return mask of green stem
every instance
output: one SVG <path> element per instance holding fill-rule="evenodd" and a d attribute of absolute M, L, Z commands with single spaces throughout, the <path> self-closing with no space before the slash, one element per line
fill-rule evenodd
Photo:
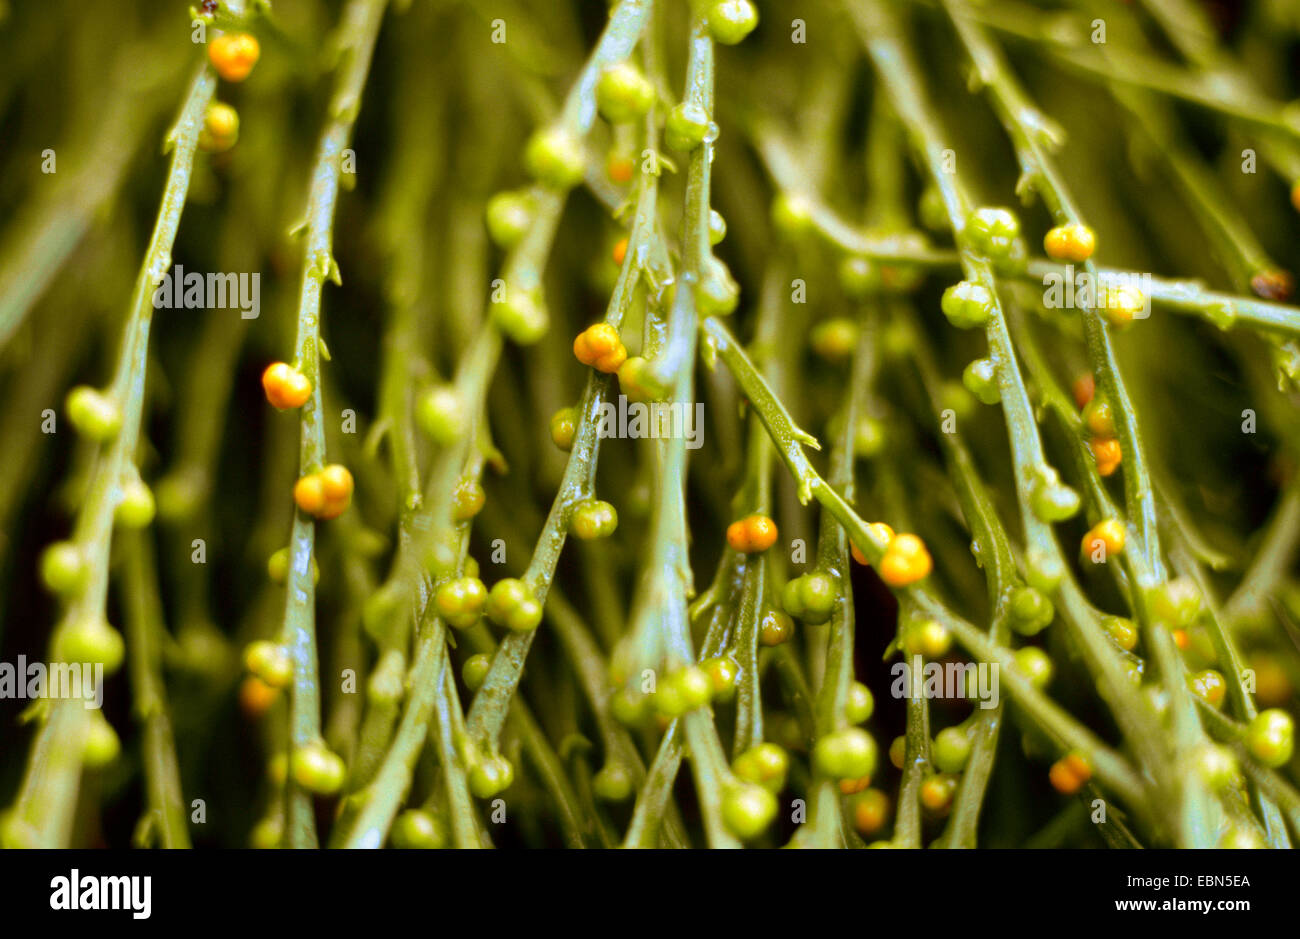
<path fill-rule="evenodd" d="M 906 703 L 905 751 L 893 839 L 894 844 L 901 848 L 915 849 L 921 847 L 921 815 L 920 788 L 926 776 L 931 772 L 930 757 L 930 734 L 928 702 L 921 692 L 922 682 L 918 679 L 923 673 L 923 659 L 917 654 L 907 665 L 912 677 L 909 683 L 911 691 Z"/>
<path fill-rule="evenodd" d="M 174 738 L 162 670 L 162 645 L 166 636 L 155 561 L 149 539 L 138 531 L 124 537 L 125 568 L 122 578 L 124 595 L 130 598 L 126 611 L 130 674 L 133 693 L 133 711 L 144 732 L 143 750 L 146 784 L 147 824 L 162 848 L 189 848 L 190 841 Z"/>
<path fill-rule="evenodd" d="M 121 410 L 123 424 L 113 441 L 102 446 L 77 518 L 73 539 L 83 552 L 89 574 L 83 586 L 69 598 L 55 636 L 83 620 L 105 620 L 113 519 L 136 450 L 142 419 L 154 290 L 171 265 L 171 253 L 188 193 L 199 132 L 216 84 L 215 74 L 205 63 L 195 74 L 179 117 L 166 137 L 173 155 L 152 236 L 136 280 L 111 395 Z M 16 815 L 36 828 L 35 843 L 46 847 L 65 846 L 70 833 L 81 771 L 81 742 L 85 716 L 80 701 L 57 701 L 40 732 L 16 805 Z"/>
<path fill-rule="evenodd" d="M 943 449 L 977 556 L 984 571 L 989 595 L 993 605 L 990 638 L 995 645 L 1008 646 L 1011 638 L 1008 611 L 1011 594 L 1017 583 L 1015 558 L 1007 535 L 960 432 L 942 433 L 937 437 Z M 947 847 L 974 848 L 979 816 L 988 782 L 993 770 L 1004 709 L 1000 700 L 994 708 L 979 708 L 970 729 L 972 746 L 955 798 L 948 824 L 941 840 Z M 942 420 L 942 393 L 932 349 L 915 329 L 918 344 L 914 361 L 936 420 Z"/>
<path fill-rule="evenodd" d="M 343 15 L 338 43 L 343 63 L 329 107 L 329 117 L 318 146 L 307 210 L 307 231 L 295 346 L 296 365 L 312 384 L 312 395 L 301 411 L 301 434 L 299 452 L 299 476 L 320 470 L 326 460 L 320 366 L 322 343 L 320 331 L 321 295 L 326 278 L 342 283 L 332 252 L 333 225 L 344 151 L 351 136 L 387 0 L 351 0 Z M 290 566 L 282 636 L 294 659 L 294 674 L 290 704 L 291 746 L 296 749 L 320 741 L 320 696 L 314 612 L 315 586 L 311 571 L 315 542 L 315 522 L 299 508 L 295 513 L 290 544 Z M 311 796 L 291 782 L 286 788 L 285 847 L 315 848 L 317 841 Z"/>
<path fill-rule="evenodd" d="M 576 504 L 590 497 L 598 456 L 602 407 L 611 391 L 611 379 L 605 375 L 591 374 L 579 409 L 580 421 L 562 482 L 523 579 L 543 604 L 566 539 L 569 522 Z M 534 632 L 509 634 L 501 644 L 467 717 L 471 735 L 477 746 L 490 748 L 499 736 L 511 698 L 518 685 Z M 595 115 L 594 84 L 603 65 L 626 58 L 644 30 L 650 7 L 648 0 L 624 0 L 612 13 L 608 27 L 567 101 L 564 112 L 567 120 L 575 121 L 580 132 L 589 129 Z M 645 269 L 655 234 L 654 224 L 658 189 L 657 175 L 642 173 L 634 223 L 619 278 L 607 308 L 605 321 L 618 329 L 631 302 L 633 291 Z M 520 277 L 506 275 L 512 289 L 519 289 Z M 553 226 L 543 234 L 547 245 L 553 235 Z M 481 400 L 481 390 L 473 400 Z"/>
<path fill-rule="evenodd" d="M 758 655 L 761 621 L 764 615 L 763 602 L 766 585 L 766 565 L 761 555 L 749 560 L 746 564 L 737 619 L 736 656 L 740 669 L 736 682 L 736 727 L 732 749 L 734 757 L 762 742 L 764 738 L 762 704 L 760 690 Z"/>

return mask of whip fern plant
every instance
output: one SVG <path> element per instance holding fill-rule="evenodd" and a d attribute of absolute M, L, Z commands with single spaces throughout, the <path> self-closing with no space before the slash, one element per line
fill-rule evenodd
<path fill-rule="evenodd" d="M 401 847 L 1290 846 L 1300 827 L 1294 772 L 1300 510 L 1295 439 L 1300 309 L 1288 304 L 1300 176 L 1300 128 L 1281 37 L 1300 32 L 1285 4 L 1257 4 L 1238 23 L 1214 23 L 1194 0 L 1050 4 L 817 0 L 797 12 L 751 0 L 619 0 L 608 7 L 369 0 L 308 4 L 208 1 L 183 16 L 144 4 L 11 10 L 0 90 L 13 210 L 0 246 L 0 368 L 9 406 L 0 419 L 3 655 L 104 672 L 102 711 L 71 695 L 38 695 L 5 732 L 3 843 Z M 178 100 L 160 163 L 148 144 Z M 151 236 L 136 230 L 162 182 Z M 66 71 L 57 86 L 41 82 L 51 59 Z"/>

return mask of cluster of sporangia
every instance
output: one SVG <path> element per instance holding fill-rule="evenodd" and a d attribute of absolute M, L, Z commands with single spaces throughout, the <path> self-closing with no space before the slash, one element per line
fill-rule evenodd
<path fill-rule="evenodd" d="M 222 79 L 234 83 L 241 82 L 248 77 L 260 56 L 260 45 L 255 36 L 245 33 L 220 33 L 208 43 L 209 61 Z M 239 131 L 239 114 L 232 106 L 215 100 L 208 106 L 199 138 L 199 147 L 207 152 L 218 153 L 231 149 L 237 143 Z"/>
<path fill-rule="evenodd" d="M 868 786 L 877 764 L 877 743 L 862 727 L 875 708 L 870 689 L 855 681 L 844 706 L 848 726 L 820 737 L 811 754 L 814 769 L 850 798 L 852 823 L 866 837 L 885 829 L 891 807 L 888 795 Z M 617 681 L 610 708 L 628 726 L 668 721 L 734 695 L 739 664 L 723 654 L 665 676 L 651 697 L 634 684 Z M 434 598 L 438 614 L 455 630 L 470 628 L 484 616 L 509 631 L 536 630 L 544 613 L 529 583 L 508 577 L 487 589 L 471 556 L 462 576 L 440 584 Z M 739 838 L 755 838 L 771 824 L 790 764 L 785 748 L 766 741 L 735 757 L 724 797 L 724 820 Z M 795 617 L 813 625 L 829 620 L 840 589 L 835 575 L 817 569 L 792 579 L 762 614 L 760 642 L 771 647 L 791 640 Z M 579 362 L 617 377 L 629 399 L 647 401 L 664 397 L 642 357 L 631 356 L 614 326 L 600 322 L 576 336 L 572 349 Z M 850 546 L 857 563 L 871 564 L 890 588 L 905 588 L 929 576 L 933 562 L 921 538 L 878 522 L 867 526 L 871 544 Z M 525 165 L 538 182 L 563 191 L 580 183 L 587 162 L 580 138 L 559 123 L 536 132 L 525 148 Z M 241 704 L 251 717 L 264 714 L 294 678 L 294 660 L 284 644 L 262 639 L 247 646 Z M 970 720 L 938 732 L 931 747 L 935 770 L 922 783 L 920 801 L 936 817 L 947 813 L 972 746 Z M 605 68 L 596 87 L 599 112 L 614 125 L 642 120 L 655 100 L 654 87 L 636 67 L 626 61 Z M 1016 215 L 1005 209 L 981 208 L 970 214 L 960 238 L 996 264 L 1015 265 L 1026 257 Z M 308 792 L 338 792 L 347 777 L 343 761 L 320 741 L 272 759 L 270 773 L 277 784 L 289 775 Z M 319 520 L 336 519 L 350 504 L 354 479 L 345 467 L 331 463 L 296 480 L 292 496 L 301 511 Z M 120 666 L 124 652 L 121 634 L 97 618 L 61 627 L 54 654 L 63 661 L 102 662 L 109 673 Z M 1158 594 L 1154 615 L 1172 628 L 1178 648 L 1211 664 L 1215 658 L 1194 624 L 1201 605 L 1195 588 L 1179 579 Z M 1075 383 L 1074 392 L 1100 475 L 1109 476 L 1122 462 L 1110 408 L 1087 375 Z M 466 410 L 454 385 L 427 388 L 416 401 L 416 422 L 436 444 L 451 444 L 467 432 Z M 115 438 L 122 413 L 111 396 L 82 385 L 68 395 L 67 414 L 78 432 L 102 444 Z M 839 269 L 846 294 L 856 298 L 878 290 L 909 290 L 921 281 L 919 270 L 848 256 Z M 518 245 L 533 223 L 536 209 L 527 190 L 494 195 L 485 211 L 489 235 L 506 251 Z M 1244 741 L 1253 757 L 1274 768 L 1288 762 L 1293 749 L 1293 723 L 1284 711 L 1270 708 L 1251 721 Z M 547 328 L 541 292 L 515 292 L 493 306 L 493 318 L 505 334 L 523 345 L 537 341 Z M 1051 571 L 1042 571 L 1038 585 L 1018 585 L 1010 600 L 1010 624 L 1019 635 L 1032 636 L 1052 622 Z M 86 582 L 90 567 L 81 547 L 72 541 L 53 544 L 42 557 L 42 578 L 55 593 L 73 597 Z M 985 326 L 995 313 L 991 287 L 964 280 L 944 292 L 941 311 L 958 328 Z M 294 365 L 276 361 L 261 376 L 267 401 L 280 411 L 301 408 L 313 397 L 312 381 Z M 219 34 L 209 45 L 210 62 L 224 80 L 246 79 L 260 53 L 251 34 Z M 693 103 L 681 103 L 666 116 L 665 143 L 688 153 L 716 131 L 709 114 Z M 1043 466 L 1030 498 L 1033 509 L 1045 522 L 1063 521 L 1078 512 L 1080 497 Z M 911 617 L 902 624 L 895 646 L 906 654 L 937 658 L 947 654 L 953 640 L 941 622 Z M 724 45 L 738 43 L 756 26 L 757 14 L 749 0 L 718 0 L 707 13 L 712 36 Z M 739 291 L 724 263 L 712 257 L 696 291 L 700 316 L 731 313 Z M 443 821 L 423 810 L 409 808 L 396 818 L 391 841 L 400 847 L 440 847 L 448 841 Z M 773 547 L 779 534 L 771 517 L 753 515 L 731 523 L 725 536 L 732 551 L 755 556 Z M 569 532 L 582 539 L 606 538 L 617 528 L 617 512 L 608 502 L 587 498 L 570 509 Z M 478 798 L 489 798 L 510 786 L 515 770 L 504 757 L 469 754 L 469 787 Z M 1093 231 L 1078 223 L 1052 228 L 1043 242 L 1049 258 L 1084 263 L 1096 247 Z M 133 470 L 123 483 L 114 522 L 125 527 L 146 527 L 154 516 L 153 495 Z M 856 324 L 835 318 L 818 325 L 809 336 L 813 351 L 832 361 L 845 361 L 856 344 Z M 229 149 L 237 141 L 239 118 L 233 108 L 214 101 L 206 113 L 199 146 L 212 153 Z M 1125 529 L 1117 519 L 1103 519 L 1086 534 L 1082 552 L 1098 564 L 1124 549 Z M 1098 298 L 1097 307 L 1114 327 L 1129 324 L 1145 301 L 1132 287 L 1114 286 Z M 93 711 L 84 760 L 91 767 L 110 762 L 120 750 L 117 736 L 99 711 Z M 962 383 L 977 399 L 991 405 L 1001 400 L 996 364 L 986 357 L 967 366 Z M 1086 755 L 1071 751 L 1052 765 L 1048 778 L 1063 794 L 1077 791 L 1092 775 Z M 812 214 L 797 196 L 782 193 L 773 204 L 773 223 L 787 237 L 810 230 Z M 594 790 L 603 800 L 624 801 L 634 793 L 631 773 L 612 760 L 593 779 Z M 1015 652 L 1016 668 L 1039 689 L 1051 682 L 1054 665 L 1042 649 L 1028 645 Z M 1227 786 L 1240 775 L 1234 755 L 1222 747 L 1209 747 L 1199 766 L 1210 783 Z M 454 491 L 453 517 L 461 522 L 478 514 L 485 497 L 477 479 L 469 476 Z M 1207 668 L 1188 677 L 1191 689 L 1213 707 L 1222 705 L 1226 684 L 1220 672 Z M 884 447 L 886 431 L 878 420 L 865 416 L 856 430 L 856 450 L 868 459 Z M 574 408 L 563 408 L 550 421 L 552 440 L 562 451 L 571 449 L 579 420 Z M 636 174 L 632 153 L 613 150 L 605 166 L 611 182 L 626 186 Z M 1104 622 L 1116 646 L 1128 653 L 1138 645 L 1136 625 L 1113 615 Z M 402 686 L 381 664 L 370 684 L 369 695 L 399 702 Z M 461 675 L 471 691 L 483 684 L 491 659 L 479 653 L 466 659 Z M 270 579 L 283 585 L 289 577 L 290 549 L 282 547 L 267 562 Z M 254 831 L 253 844 L 272 846 L 280 839 L 269 819 Z M 714 210 L 709 219 L 710 241 L 716 245 L 726 234 L 725 220 Z M 893 765 L 902 768 L 906 739 L 899 737 L 888 748 Z M 613 247 L 614 262 L 621 265 L 629 245 L 625 237 Z M 933 191 L 921 203 L 922 220 L 935 211 Z M 1140 683 L 1141 666 L 1130 660 L 1130 677 Z"/>
<path fill-rule="evenodd" d="M 961 235 L 967 244 L 996 264 L 1013 265 L 1026 256 L 1017 217 L 1008 209 L 984 207 L 971 212 Z M 1109 402 L 1095 393 L 1093 376 L 1085 374 L 1073 386 L 1076 403 L 1083 409 L 1083 422 L 1100 476 L 1111 476 L 1122 462 L 1122 451 L 1117 440 Z M 940 307 L 951 324 L 964 329 L 987 326 L 995 315 L 996 303 L 991 286 L 964 280 L 944 290 Z M 1073 516 L 1081 505 L 1077 493 L 1061 483 L 1054 469 L 1040 467 L 1032 496 L 1034 513 L 1045 522 L 1060 522 Z M 1051 259 L 1073 263 L 1087 262 L 1095 249 L 1096 237 L 1089 227 L 1076 222 L 1052 228 L 1044 238 L 1044 249 Z M 1145 300 L 1141 291 L 1128 284 L 1103 284 L 1096 301 L 1097 309 L 1114 328 L 1126 328 L 1141 311 Z M 1084 536 L 1081 547 L 1085 556 L 1098 564 L 1123 550 L 1126 533 L 1118 519 L 1103 519 Z M 963 385 L 984 404 L 996 404 L 1002 399 L 997 365 L 992 358 L 981 358 L 970 363 L 963 372 Z"/>
<path fill-rule="evenodd" d="M 1208 635 L 1198 623 L 1200 595 L 1192 583 L 1179 579 L 1159 590 L 1153 610 L 1155 620 L 1170 627 L 1177 645 L 1195 666 L 1215 664 L 1217 656 Z M 947 813 L 972 747 L 972 720 L 939 731 L 930 750 L 935 771 L 922 782 L 921 802 L 935 817 Z M 1027 257 L 1016 216 L 1007 209 L 981 208 L 971 212 L 958 239 L 1000 269 L 1013 269 Z M 1073 393 L 1099 476 L 1112 475 L 1123 461 L 1110 403 L 1096 391 L 1093 376 L 1084 374 L 1074 384 Z M 1016 586 L 1009 600 L 1010 625 L 1020 636 L 1034 636 L 1051 622 L 1055 613 L 1048 596 L 1060 574 L 1032 555 L 1027 558 L 1031 584 Z M 905 266 L 878 265 L 866 258 L 848 256 L 840 266 L 841 284 L 847 296 L 858 298 L 877 290 L 911 290 L 920 278 Z M 990 285 L 964 280 L 946 289 L 940 307 L 951 324 L 963 329 L 988 326 L 996 314 L 996 301 Z M 1284 710 L 1267 709 L 1250 723 L 1245 740 L 1251 754 L 1271 767 L 1285 763 L 1293 748 L 1293 724 Z M 1081 499 L 1048 466 L 1039 467 L 1030 499 L 1034 514 L 1046 522 L 1060 522 L 1078 513 Z M 934 620 L 904 618 L 895 647 L 909 656 L 943 657 L 952 645 L 948 629 Z M 1094 306 L 1112 328 L 1126 328 L 1141 313 L 1145 300 L 1140 290 L 1125 283 L 1102 283 Z M 1088 262 L 1096 246 L 1095 234 L 1083 224 L 1069 223 L 1049 230 L 1043 242 L 1051 259 L 1072 264 Z M 851 319 L 835 318 L 820 322 L 810 333 L 811 350 L 832 363 L 845 361 L 857 345 L 857 327 Z M 1085 559 L 1099 564 L 1124 550 L 1126 534 L 1120 519 L 1101 519 L 1085 534 L 1080 548 Z M 974 360 L 963 372 L 963 386 L 979 401 L 992 405 L 1001 402 L 1000 376 L 992 358 Z M 1061 793 L 1076 793 L 1092 776 L 1087 755 L 1069 751 L 1051 766 L 1048 779 Z M 1212 745 L 1197 755 L 1199 768 L 1210 785 L 1222 789 L 1241 777 L 1232 751 Z M 790 237 L 803 234 L 814 224 L 797 197 L 782 194 L 772 206 L 776 230 Z M 1041 648 L 1026 645 L 1015 653 L 1015 668 L 1037 688 L 1045 688 L 1053 676 L 1053 663 Z M 1208 667 L 1192 673 L 1187 681 L 1192 692 L 1216 709 L 1223 704 L 1227 684 L 1220 672 Z M 869 459 L 885 447 L 886 430 L 878 420 L 864 416 L 856 427 L 855 450 Z M 1118 648 L 1129 654 L 1138 646 L 1137 624 L 1123 617 L 1106 616 L 1103 625 Z M 800 616 L 802 581 L 833 592 L 833 581 L 813 573 L 790 583 L 786 592 L 786 610 Z M 855 821 L 865 835 L 864 818 L 882 818 L 889 804 L 884 794 L 868 789 L 869 798 L 855 807 Z M 947 221 L 935 190 L 922 199 L 922 217 L 938 213 L 930 227 L 944 228 Z M 907 335 L 888 329 L 882 339 L 886 349 L 905 350 Z M 879 522 L 872 533 L 892 547 L 913 536 L 897 536 Z M 889 748 L 892 763 L 902 769 L 906 739 L 898 737 Z M 1142 682 L 1141 661 L 1130 655 L 1124 665 L 1134 683 Z M 878 567 L 883 580 L 893 585 L 888 551 Z M 853 555 L 860 563 L 868 560 L 854 543 Z M 1285 698 L 1290 690 L 1267 696 L 1274 702 Z M 822 607 L 804 603 L 819 617 Z"/>

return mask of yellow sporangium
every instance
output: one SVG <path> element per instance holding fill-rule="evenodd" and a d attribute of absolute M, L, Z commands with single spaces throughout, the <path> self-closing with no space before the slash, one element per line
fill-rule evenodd
<path fill-rule="evenodd" d="M 1071 223 L 1053 228 L 1044 237 L 1044 249 L 1049 257 L 1057 261 L 1081 262 L 1086 261 L 1094 253 L 1096 242 L 1095 234 L 1089 227 L 1080 223 Z"/>
<path fill-rule="evenodd" d="M 260 45 L 256 37 L 247 33 L 221 33 L 208 44 L 208 53 L 209 59 L 221 78 L 230 82 L 240 82 L 247 78 L 260 57 Z"/>
<path fill-rule="evenodd" d="M 573 345 L 574 356 L 583 364 L 591 366 L 604 373 L 615 373 L 627 359 L 627 351 L 616 329 L 608 323 L 598 323 L 586 329 L 575 338 Z"/>

